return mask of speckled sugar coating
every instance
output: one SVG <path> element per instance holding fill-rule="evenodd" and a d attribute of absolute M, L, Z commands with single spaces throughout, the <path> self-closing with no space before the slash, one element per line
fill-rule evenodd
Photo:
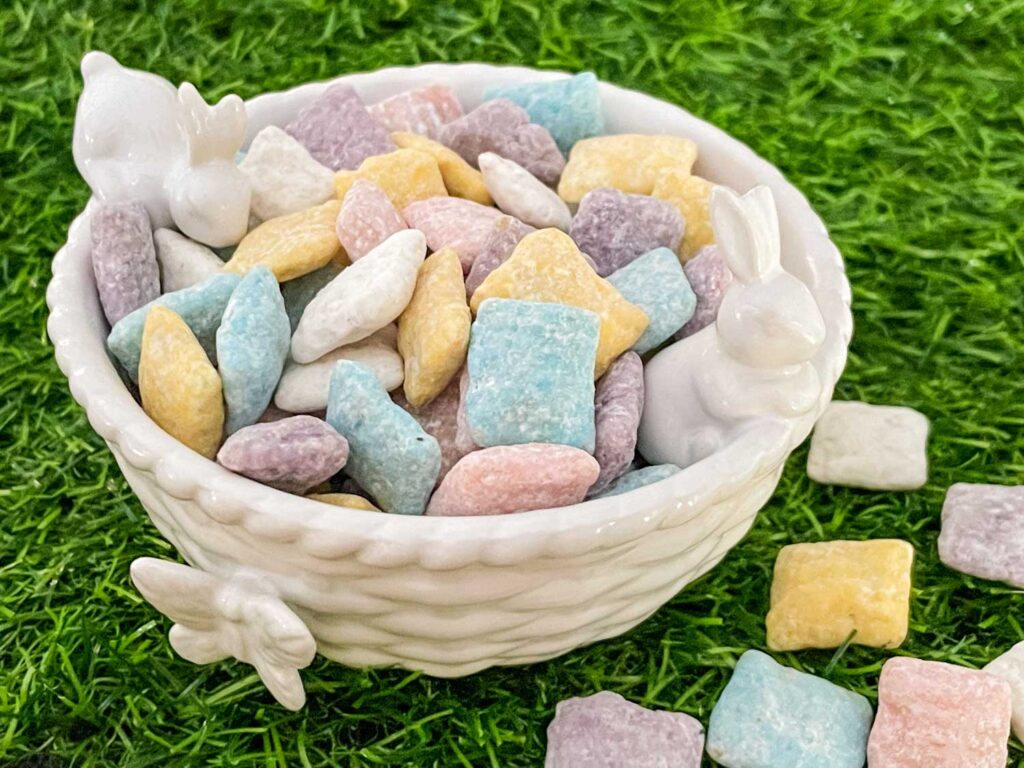
<path fill-rule="evenodd" d="M 608 485 L 604 490 L 594 494 L 588 498 L 601 498 L 623 494 L 641 487 L 661 481 L 675 474 L 681 470 L 678 466 L 670 464 L 663 464 L 644 467 L 626 472 Z"/>
<path fill-rule="evenodd" d="M 1010 685 L 1012 698 L 1012 713 L 1011 726 L 1014 734 L 1020 741 L 1024 736 L 1024 642 L 1019 642 L 1007 651 L 984 667 L 983 671 L 1005 680 Z"/>
<path fill-rule="evenodd" d="M 358 179 L 365 179 L 376 184 L 397 209 L 402 209 L 414 202 L 436 197 L 446 197 L 448 193 L 437 162 L 431 154 L 415 149 L 398 149 L 392 152 L 367 158 L 356 171 L 339 170 L 334 177 L 334 190 L 338 198 L 344 198 L 353 183 Z"/>
<path fill-rule="evenodd" d="M 501 98 L 511 100 L 525 109 L 531 121 L 546 128 L 550 133 L 563 153 L 567 153 L 577 141 L 602 134 L 605 130 L 600 96 L 596 76 L 591 72 L 583 72 L 564 79 L 493 86 L 484 91 L 484 100 Z"/>
<path fill-rule="evenodd" d="M 345 360 L 336 363 L 331 378 L 326 421 L 349 441 L 350 452 L 346 473 L 371 495 L 383 511 L 400 514 L 423 514 L 441 468 L 441 450 L 436 440 L 424 431 L 412 416 L 392 401 L 373 373 L 357 363 Z"/>
<path fill-rule="evenodd" d="M 454 464 L 465 455 L 477 447 L 471 443 L 459 439 L 459 416 L 461 405 L 460 376 L 456 376 L 441 393 L 424 406 L 416 408 L 409 403 L 401 389 L 396 389 L 392 394 L 393 401 L 407 411 L 417 420 L 423 429 L 437 440 L 441 450 L 442 461 L 438 482 L 442 481 Z"/>
<path fill-rule="evenodd" d="M 450 195 L 471 200 L 489 207 L 493 202 L 486 188 L 480 171 L 470 165 L 457 153 L 440 143 L 427 137 L 409 132 L 396 132 L 391 134 L 392 140 L 401 148 L 417 149 L 431 155 L 437 163 L 447 190 Z"/>
<path fill-rule="evenodd" d="M 689 321 L 673 335 L 675 339 L 683 339 L 714 323 L 723 298 L 726 291 L 733 281 L 733 276 L 717 246 L 711 245 L 703 248 L 684 265 L 684 273 L 696 297 L 695 311 Z"/>
<path fill-rule="evenodd" d="M 864 768 L 865 748 L 873 714 L 870 703 L 865 697 L 807 673 L 781 666 L 768 655 L 751 649 L 743 654 L 710 716 L 707 738 L 707 754 L 725 768 Z"/>
<path fill-rule="evenodd" d="M 91 234 L 92 244 L 91 259 L 99 299 L 108 322 L 112 327 L 122 318 L 160 296 L 159 271 L 148 213 L 142 203 L 100 203 L 91 219 Z"/>
<path fill-rule="evenodd" d="M 615 286 L 627 301 L 639 307 L 647 315 L 649 322 L 647 329 L 631 349 L 642 355 L 666 341 L 692 317 L 696 307 L 697 299 L 674 252 L 667 248 L 658 248 L 645 254 L 608 276 L 608 282 Z"/>
<path fill-rule="evenodd" d="M 391 201 L 375 183 L 364 179 L 357 179 L 345 194 L 336 223 L 337 236 L 351 261 L 356 261 L 396 232 L 406 228 L 406 223 Z"/>
<path fill-rule="evenodd" d="M 252 190 L 251 209 L 261 220 L 267 220 L 299 211 L 321 204 L 333 195 L 333 175 L 330 169 L 315 160 L 297 140 L 277 126 L 267 126 L 256 135 L 239 167 L 248 179 Z"/>
<path fill-rule="evenodd" d="M 483 447 L 541 442 L 562 444 L 593 452 L 595 438 L 593 369 L 599 334 L 599 319 L 595 313 L 560 304 L 494 299 L 482 303 L 472 330 L 467 365 L 469 381 L 466 397 L 466 418 L 473 441 Z"/>
<path fill-rule="evenodd" d="M 597 384 L 594 403 L 596 437 L 594 455 L 601 468 L 599 477 L 590 490 L 591 494 L 599 492 L 628 469 L 633 461 L 637 439 L 637 433 L 644 403 L 643 362 L 635 352 L 626 352 L 615 361 Z"/>
<path fill-rule="evenodd" d="M 219 274 L 197 285 L 171 293 L 167 293 L 126 316 L 114 326 L 107 339 L 108 349 L 114 354 L 133 380 L 137 380 L 140 353 L 146 317 L 154 306 L 164 306 L 179 315 L 199 341 L 210 360 L 216 360 L 216 333 L 231 295 L 241 279 L 237 274 Z"/>
<path fill-rule="evenodd" d="M 339 274 L 342 268 L 335 263 L 331 262 L 317 270 L 281 284 L 281 290 L 288 316 L 292 332 L 294 332 L 306 307 L 316 294 Z"/>
<path fill-rule="evenodd" d="M 1019 588 L 1024 588 L 1024 485 L 1010 486 L 958 483 L 949 488 L 942 509 L 942 527 L 938 542 L 939 557 L 944 564 L 958 571 L 982 578 L 1005 582 Z"/>
<path fill-rule="evenodd" d="M 494 446 L 470 453 L 457 462 L 447 474 L 430 501 L 426 514 L 433 516 L 459 516 L 504 514 L 569 505 L 582 501 L 588 488 L 597 476 L 599 468 L 594 458 L 584 451 L 565 445 L 538 443 Z"/>
<path fill-rule="evenodd" d="M 255 424 L 241 429 L 227 439 L 217 454 L 217 461 L 228 469 L 262 483 L 287 492 L 301 494 L 329 479 L 345 466 L 349 450 L 347 441 L 323 420 L 311 416 L 299 415 L 268 423 Z"/>
<path fill-rule="evenodd" d="M 471 296 L 488 275 L 504 262 L 510 256 L 521 239 L 535 229 L 511 216 L 502 216 L 494 221 L 482 246 L 473 262 L 466 279 L 466 287 L 467 295 Z"/>
<path fill-rule="evenodd" d="M 322 95 L 301 111 L 294 121 L 286 127 L 286 131 L 300 142 L 309 152 L 314 159 L 333 170 L 355 169 L 368 157 L 392 151 L 395 147 L 385 127 L 371 117 L 352 86 L 341 82 L 329 87 Z"/>
<path fill-rule="evenodd" d="M 227 410 L 226 431 L 229 435 L 244 427 L 255 423 L 269 404 L 276 388 L 288 353 L 290 338 L 290 325 L 278 284 L 272 272 L 266 266 L 257 266 L 244 276 L 231 296 L 216 335 L 217 358 Z"/>
<path fill-rule="evenodd" d="M 544 768 L 700 768 L 704 742 L 704 729 L 698 720 L 683 713 L 650 710 L 629 701 L 618 694 L 608 691 L 603 691 L 590 696 L 563 700 L 557 704 L 555 716 L 547 728 L 547 750 Z"/>
<path fill-rule="evenodd" d="M 369 114 L 389 131 L 396 132 L 410 132 L 435 138 L 443 125 L 461 117 L 463 113 L 460 103 L 449 87 L 439 84 L 432 84 L 416 89 L 402 92 L 367 107 Z"/>
<path fill-rule="evenodd" d="M 927 661 L 906 657 L 895 657 L 885 662 L 879 679 L 877 715 L 868 745 L 868 761 L 871 768 L 1004 768 L 1007 764 L 1011 709 L 1011 691 L 1007 681 L 986 673 L 941 662 Z"/>
<path fill-rule="evenodd" d="M 160 275 L 161 290 L 165 294 L 184 289 L 202 282 L 219 273 L 223 267 L 223 263 L 212 250 L 170 229 L 157 229 L 153 234 L 153 238 Z"/>
<path fill-rule="evenodd" d="M 492 226 L 502 215 L 498 209 L 460 198 L 450 197 L 435 197 L 413 203 L 402 210 L 402 214 L 408 225 L 423 232 L 428 246 L 433 252 L 448 247 L 453 248 L 459 256 L 464 273 L 468 272 L 484 246 Z"/>
<path fill-rule="evenodd" d="M 628 264 L 641 255 L 660 247 L 666 247 L 674 252 L 680 243 L 685 225 L 677 210 L 669 203 L 644 195 L 628 194 L 612 188 L 600 188 L 587 193 L 580 203 L 569 232 L 581 250 L 589 254 L 597 266 L 598 275 L 606 276 Z"/>
<path fill-rule="evenodd" d="M 573 217 L 568 207 L 555 192 L 517 163 L 490 152 L 484 152 L 478 158 L 478 163 L 488 190 L 498 208 L 507 213 L 534 227 L 555 227 L 564 231 L 569 229 Z"/>
<path fill-rule="evenodd" d="M 530 122 L 528 113 L 509 99 L 495 99 L 484 103 L 462 117 L 444 126 L 438 135 L 439 141 L 455 151 L 474 167 L 481 152 L 492 152 L 516 162 L 546 184 L 556 184 L 565 165 L 565 159 L 551 135 L 544 127 Z"/>

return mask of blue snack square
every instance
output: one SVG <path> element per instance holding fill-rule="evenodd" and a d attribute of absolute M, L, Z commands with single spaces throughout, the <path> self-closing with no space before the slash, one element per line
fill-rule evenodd
<path fill-rule="evenodd" d="M 351 361 L 341 360 L 334 365 L 330 381 L 326 421 L 349 442 L 349 454 L 345 472 L 369 493 L 384 511 L 401 514 L 422 515 L 439 475 L 441 465 L 441 449 L 436 439 L 424 431 L 415 418 L 393 401 L 376 376 L 367 367 Z"/>
<path fill-rule="evenodd" d="M 584 72 L 565 79 L 490 87 L 484 91 L 484 100 L 502 98 L 509 99 L 525 109 L 528 113 L 531 121 L 545 127 L 555 140 L 563 154 L 567 154 L 578 140 L 604 134 L 604 122 L 597 79 L 593 72 Z"/>
<path fill-rule="evenodd" d="M 269 268 L 259 264 L 248 272 L 240 281 L 231 296 L 216 334 L 217 360 L 226 406 L 225 432 L 229 435 L 244 427 L 255 423 L 268 406 L 279 381 L 290 346 L 291 328 L 277 280 Z"/>
<path fill-rule="evenodd" d="M 466 394 L 466 419 L 474 442 L 481 447 L 541 442 L 569 445 L 593 453 L 595 442 L 594 402 L 594 371 L 600 324 L 598 316 L 590 311 L 560 304 L 489 298 L 481 304 L 472 328 L 468 356 L 468 386 Z"/>
<path fill-rule="evenodd" d="M 751 650 L 743 654 L 710 717 L 706 750 L 709 755 L 725 768 L 862 768 L 865 762 L 867 741 L 873 718 L 872 707 L 866 698 L 813 675 L 784 667 L 762 652 Z"/>
<path fill-rule="evenodd" d="M 631 349 L 641 354 L 656 348 L 689 321 L 695 312 L 697 299 L 686 277 L 676 254 L 670 248 L 662 247 L 649 251 L 613 273 L 606 278 L 628 301 L 641 308 L 649 318 L 648 328 Z"/>

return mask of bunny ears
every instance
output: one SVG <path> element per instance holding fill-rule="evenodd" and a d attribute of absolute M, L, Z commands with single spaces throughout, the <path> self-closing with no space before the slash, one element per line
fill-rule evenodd
<path fill-rule="evenodd" d="M 741 196 L 727 187 L 715 186 L 712 191 L 710 205 L 712 223 L 716 239 L 723 251 L 726 262 L 735 276 L 742 282 L 748 283 L 760 281 L 769 273 L 780 267 L 780 240 L 778 218 L 773 195 L 767 186 L 758 186 Z"/>
<path fill-rule="evenodd" d="M 238 95 L 229 94 L 214 106 L 209 106 L 192 83 L 184 82 L 178 89 L 178 99 L 182 108 L 191 164 L 200 165 L 212 159 L 233 157 L 240 147 L 245 137 L 246 115 L 244 104 Z"/>

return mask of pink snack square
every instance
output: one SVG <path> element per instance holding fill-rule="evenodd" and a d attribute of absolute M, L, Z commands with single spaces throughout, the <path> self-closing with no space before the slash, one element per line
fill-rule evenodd
<path fill-rule="evenodd" d="M 417 89 L 403 92 L 368 107 L 369 114 L 387 128 L 389 132 L 412 132 L 436 139 L 440 130 L 444 125 L 457 119 L 464 114 L 459 102 L 449 87 L 436 84 Z"/>
<path fill-rule="evenodd" d="M 984 672 L 944 663 L 899 657 L 888 660 L 883 666 L 879 684 L 879 706 L 868 744 L 868 763 L 871 768 L 1003 768 L 1007 765 L 1011 710 L 1011 689 L 1007 682 Z"/>

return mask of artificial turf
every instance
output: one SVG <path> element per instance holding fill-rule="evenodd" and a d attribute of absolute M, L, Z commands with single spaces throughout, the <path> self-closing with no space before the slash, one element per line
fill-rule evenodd
<path fill-rule="evenodd" d="M 937 561 L 938 517 L 944 491 L 954 481 L 1022 483 L 1024 474 L 1024 6 L 1023 0 L 794 0 L 603 0 L 526 2 L 398 3 L 185 0 L 140 3 L 15 0 L 0 7 L 0 662 L 0 766 L 266 765 L 538 766 L 543 760 L 546 726 L 559 699 L 610 688 L 646 706 L 685 711 L 705 721 L 740 652 L 765 646 L 764 617 L 774 555 L 787 542 L 899 536 L 917 550 L 910 639 L 897 653 L 979 667 L 1023 637 L 1022 598 L 1015 589 L 954 574 Z M 72 163 L 70 144 L 80 56 L 92 47 L 107 50 L 129 65 L 195 83 L 208 98 L 235 90 L 244 97 L 350 71 L 426 61 L 478 60 L 597 72 L 601 78 L 672 100 L 734 134 L 780 167 L 811 198 L 846 257 L 853 288 L 856 333 L 837 397 L 913 406 L 932 418 L 931 483 L 917 493 L 873 493 L 815 485 L 805 475 L 806 448 L 794 453 L 777 492 L 746 539 L 714 570 L 629 634 L 532 667 L 494 670 L 449 682 L 401 671 L 356 671 L 319 659 L 303 674 L 310 701 L 297 715 L 275 705 L 250 668 L 233 662 L 199 668 L 174 657 L 165 638 L 170 623 L 142 601 L 128 582 L 128 564 L 139 555 L 173 556 L 124 482 L 107 450 L 71 399 L 46 339 L 44 293 L 51 257 L 88 194 Z M 783 661 L 874 697 L 880 665 L 890 653 L 853 647 L 837 652 L 780 654 Z M 1013 741 L 1010 765 L 1024 764 L 1024 747 Z"/>

